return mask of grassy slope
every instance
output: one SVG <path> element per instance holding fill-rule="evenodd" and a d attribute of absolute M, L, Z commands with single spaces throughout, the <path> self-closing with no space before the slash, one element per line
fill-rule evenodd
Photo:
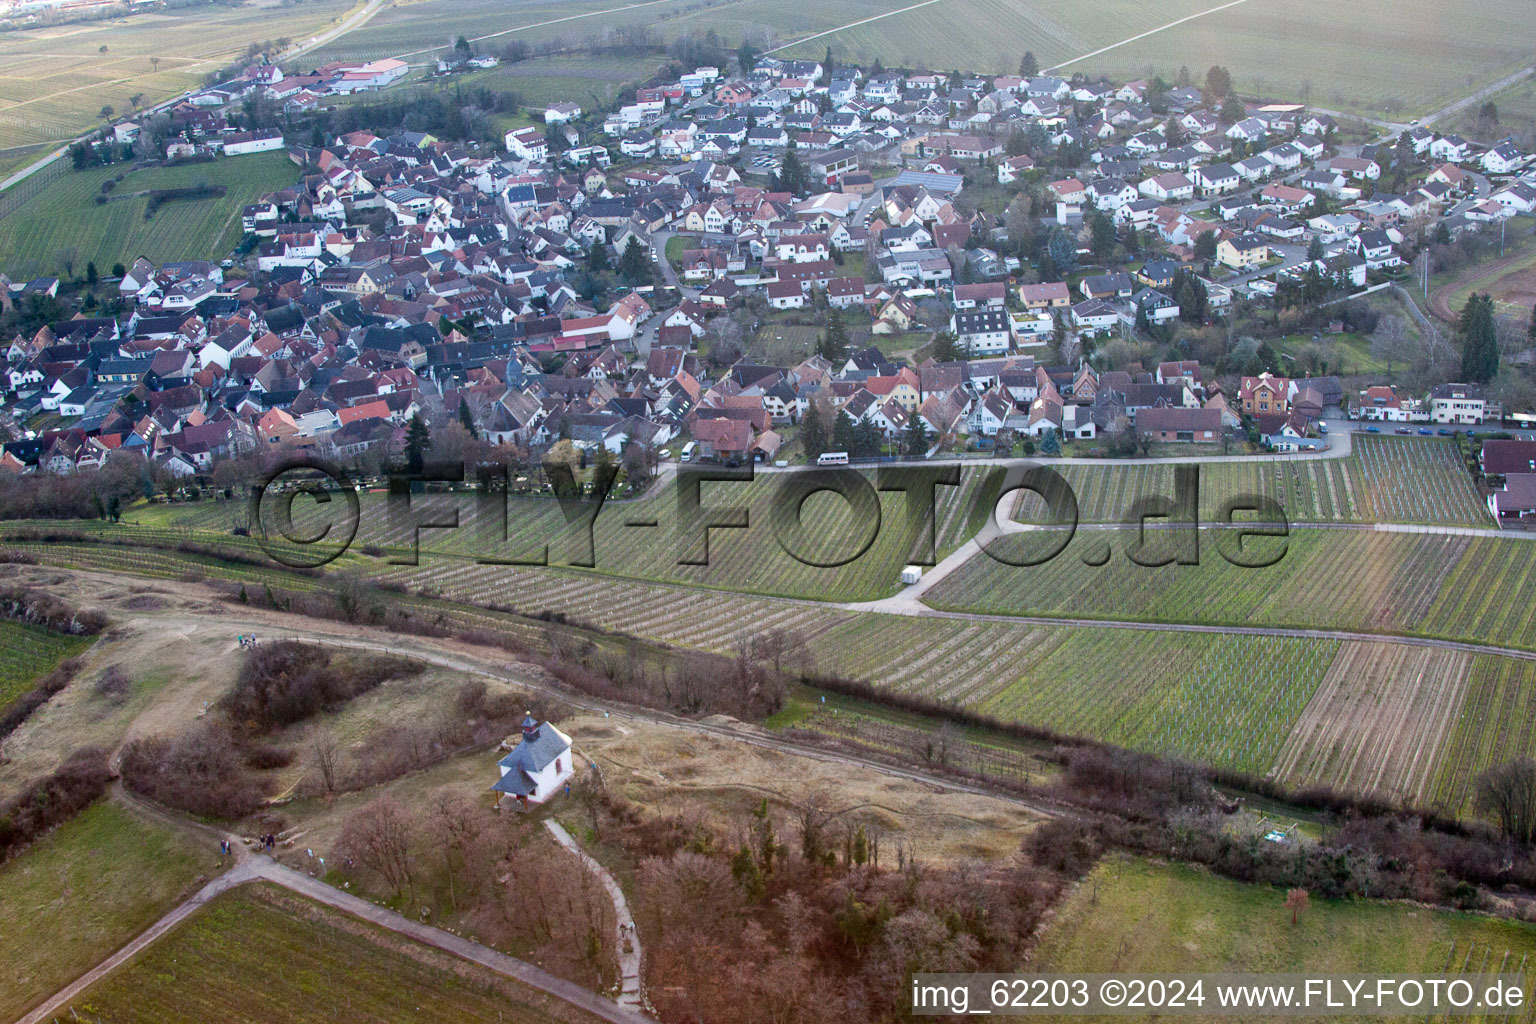
<path fill-rule="evenodd" d="M 411 1021 L 474 1021 L 531 1024 L 593 1021 L 587 1014 L 472 965 L 429 950 L 290 893 L 263 884 L 244 887 L 221 895 L 128 965 L 87 990 L 80 999 L 96 1021 L 111 1022 L 213 1020 L 232 1022 Z"/>
<path fill-rule="evenodd" d="M 1106 859 L 1067 900 L 1045 932 L 1035 959 L 1039 971 L 1163 973 L 1213 971 L 1438 973 L 1446 967 L 1454 942 L 1457 970 L 1475 944 L 1474 969 L 1489 950 L 1489 971 L 1496 969 L 1508 949 L 1512 969 L 1526 953 L 1536 953 L 1536 928 L 1515 922 L 1394 903 L 1314 900 L 1292 927 L 1283 889 L 1228 881 L 1193 868 L 1114 856 Z"/>
<path fill-rule="evenodd" d="M 106 801 L 93 806 L 18 857 L 0 866 L 0 906 L 5 906 L 5 927 L 0 929 L 0 956 L 8 981 L 0 987 L 0 1018 L 12 1019 L 105 958 L 194 889 L 216 864 L 213 848 L 201 849 L 171 830 L 146 823 L 117 804 Z"/>
<path fill-rule="evenodd" d="M 68 637 L 41 628 L 5 621 L 0 623 L 0 712 L 32 686 L 37 679 L 59 662 L 89 646 L 90 641 L 84 638 Z"/>
<path fill-rule="evenodd" d="M 63 274 L 61 255 L 67 249 L 75 250 L 75 274 L 83 273 L 86 263 L 93 260 L 103 275 L 117 262 L 128 263 L 141 254 L 158 264 L 168 260 L 222 257 L 240 240 L 239 210 L 260 195 L 294 183 L 299 172 L 282 151 L 226 158 L 213 163 L 134 169 L 120 165 L 77 172 L 69 171 L 47 182 L 24 202 L 15 203 L 0 220 L 0 252 L 13 254 L 9 271 L 20 279 L 46 273 Z M 98 206 L 94 200 L 103 182 L 121 173 L 126 177 L 115 186 L 115 194 L 207 184 L 228 186 L 228 192 L 221 198 L 166 203 L 149 221 L 144 218 L 147 197 L 123 198 Z"/>

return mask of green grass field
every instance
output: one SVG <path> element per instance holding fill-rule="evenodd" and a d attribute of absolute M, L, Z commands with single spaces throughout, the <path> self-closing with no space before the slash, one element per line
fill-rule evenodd
<path fill-rule="evenodd" d="M 1508 954 L 1510 971 L 1536 951 L 1536 928 L 1518 922 L 1399 903 L 1327 900 L 1314 896 L 1294 926 L 1281 888 L 1235 882 L 1189 867 L 1116 856 L 1107 857 L 1069 897 L 1044 932 L 1032 966 L 1037 971 L 1157 973 L 1200 972 L 1358 972 L 1412 974 L 1475 971 L 1485 962 L 1495 972 Z"/>
<path fill-rule="evenodd" d="M 422 946 L 263 882 L 221 894 L 132 961 L 81 994 L 82 1017 L 114 1024 L 184 1020 L 239 1022 L 408 1021 L 436 1022 L 445 1020 L 542 1024 L 549 1022 L 590 1023 L 595 1017 L 464 961 Z"/>
<path fill-rule="evenodd" d="M 239 216 L 241 208 L 263 194 L 291 185 L 298 178 L 298 169 L 281 151 L 220 159 L 212 163 L 137 169 L 121 165 L 79 171 L 65 170 L 46 180 L 24 182 L 5 194 L 0 214 L 0 252 L 11 253 L 10 274 L 23 278 L 47 273 L 63 275 L 64 254 L 73 254 L 75 275 L 82 274 L 88 261 L 93 261 L 104 276 L 117 261 L 128 265 L 141 254 L 157 264 L 169 260 L 223 257 L 239 242 L 242 232 Z M 124 197 L 99 206 L 94 202 L 102 183 L 121 173 L 125 176 L 112 193 L 118 195 L 154 189 L 196 186 L 200 183 L 228 186 L 223 197 L 166 203 L 146 221 L 147 197 Z"/>
<path fill-rule="evenodd" d="M 146 106 L 201 85 L 204 76 L 227 65 L 251 44 L 286 38 L 296 41 L 312 36 L 339 21 L 358 5 L 355 0 L 261 0 L 237 6 L 209 5 L 135 13 L 127 17 L 0 33 L 0 148 L 69 139 L 97 125 L 101 108 L 110 104 L 118 115 L 132 114 L 131 96 L 141 95 Z"/>
<path fill-rule="evenodd" d="M 88 638 L 66 636 L 46 629 L 8 621 L 0 621 L 0 712 L 4 711 L 14 700 L 30 689 L 37 680 L 61 661 L 85 649 L 91 642 Z"/>
<path fill-rule="evenodd" d="M 0 930 L 0 961 L 6 964 L 7 983 L 0 986 L 0 1018 L 13 1019 L 108 956 L 176 904 L 214 872 L 217 860 L 213 842 L 203 849 L 170 829 L 150 824 L 114 802 L 98 803 L 45 837 L 26 852 L 0 866 L 0 906 L 5 907 L 6 926 Z"/>

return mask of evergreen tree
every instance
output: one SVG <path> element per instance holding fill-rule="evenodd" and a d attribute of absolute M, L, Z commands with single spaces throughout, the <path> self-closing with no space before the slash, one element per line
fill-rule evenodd
<path fill-rule="evenodd" d="M 1040 67 L 1037 59 L 1032 51 L 1025 51 L 1020 61 L 1018 73 L 1020 77 L 1028 79 L 1037 77 L 1040 72 Z"/>
<path fill-rule="evenodd" d="M 1494 322 L 1492 301 L 1490 295 L 1474 293 L 1468 300 L 1461 313 L 1458 323 L 1458 331 L 1462 337 L 1463 349 L 1461 368 L 1461 380 L 1471 383 L 1488 383 L 1498 374 L 1500 363 L 1500 356 Z"/>
<path fill-rule="evenodd" d="M 650 284 L 652 276 L 652 267 L 645 248 L 636 235 L 631 235 L 620 260 L 618 271 L 620 277 L 628 284 L 633 287 Z"/>
<path fill-rule="evenodd" d="M 929 433 L 924 418 L 914 411 L 910 416 L 906 429 L 905 444 L 905 454 L 912 457 L 920 457 L 927 453 L 929 446 Z"/>
<path fill-rule="evenodd" d="M 1113 223 L 1107 214 L 1101 210 L 1095 210 L 1089 220 L 1090 234 L 1091 240 L 1090 245 L 1096 258 L 1102 261 L 1107 259 L 1112 253 L 1117 241 L 1117 236 Z"/>
<path fill-rule="evenodd" d="M 846 411 L 839 410 L 834 421 L 831 437 L 832 450 L 848 452 L 852 455 L 855 445 L 855 437 L 856 425 Z"/>
<path fill-rule="evenodd" d="M 1229 95 L 1223 100 L 1219 113 L 1220 119 L 1226 124 L 1234 124 L 1245 117 L 1246 111 L 1242 102 L 1234 95 Z"/>
<path fill-rule="evenodd" d="M 467 400 L 461 394 L 458 410 L 458 420 L 461 425 L 471 437 L 478 437 L 478 433 L 476 428 L 472 411 Z"/>
<path fill-rule="evenodd" d="M 932 357 L 939 362 L 952 362 L 963 358 L 956 336 L 952 332 L 945 331 L 935 334 L 932 346 Z"/>
<path fill-rule="evenodd" d="M 840 311 L 831 311 L 828 316 L 826 332 L 818 338 L 817 353 L 834 364 L 840 363 L 846 358 L 849 345 L 849 338 Z"/>
<path fill-rule="evenodd" d="M 1052 231 L 1048 245 L 1048 253 L 1051 259 L 1053 268 L 1058 274 L 1067 274 L 1075 267 L 1077 260 L 1077 249 L 1075 237 L 1058 225 Z"/>
<path fill-rule="evenodd" d="M 880 455 L 883 439 L 879 429 L 871 420 L 861 420 L 855 425 L 850 455 L 862 458 L 872 458 Z"/>
<path fill-rule="evenodd" d="M 413 415 L 407 429 L 405 445 L 405 460 L 407 472 L 420 473 L 425 465 L 425 455 L 430 443 L 429 431 L 421 415 L 418 413 Z"/>
<path fill-rule="evenodd" d="M 813 400 L 808 405 L 800 426 L 800 437 L 803 449 L 807 457 L 813 459 L 828 450 L 828 435 L 822 407 L 818 401 Z"/>
<path fill-rule="evenodd" d="M 1211 96 L 1219 98 L 1230 96 L 1232 85 L 1232 79 L 1229 71 L 1225 67 L 1214 65 L 1207 71 L 1206 82 L 1206 90 Z"/>
<path fill-rule="evenodd" d="M 602 241 L 595 241 L 587 254 L 587 268 L 593 273 L 601 273 L 610 269 L 611 265 L 607 245 Z"/>
<path fill-rule="evenodd" d="M 1316 262 L 1323 259 L 1324 255 L 1324 246 L 1320 236 L 1314 235 L 1309 243 L 1306 258 L 1310 261 Z"/>
<path fill-rule="evenodd" d="M 1203 233 L 1195 240 L 1194 253 L 1197 260 L 1208 263 L 1215 259 L 1217 251 L 1217 231 L 1208 231 Z"/>
<path fill-rule="evenodd" d="M 1061 453 L 1061 441 L 1056 430 L 1047 428 L 1042 436 L 1040 443 L 1040 453 L 1046 457 L 1059 457 Z"/>
<path fill-rule="evenodd" d="M 1533 308 L 1533 312 L 1529 321 L 1527 331 L 1528 339 L 1536 346 L 1536 308 Z"/>
<path fill-rule="evenodd" d="M 779 190 L 788 192 L 794 195 L 800 195 L 808 191 L 808 178 L 806 170 L 792 143 L 786 151 L 778 176 Z"/>

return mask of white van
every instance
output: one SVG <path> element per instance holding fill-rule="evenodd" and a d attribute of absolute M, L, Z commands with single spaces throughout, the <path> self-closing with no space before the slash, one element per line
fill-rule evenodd
<path fill-rule="evenodd" d="M 693 457 L 697 442 L 689 441 L 682 448 L 680 457 L 680 461 L 686 463 L 691 462 Z"/>
<path fill-rule="evenodd" d="M 845 451 L 840 452 L 830 452 L 824 453 L 818 456 L 817 461 L 817 466 L 841 465 L 845 465 L 849 463 L 849 454 Z"/>

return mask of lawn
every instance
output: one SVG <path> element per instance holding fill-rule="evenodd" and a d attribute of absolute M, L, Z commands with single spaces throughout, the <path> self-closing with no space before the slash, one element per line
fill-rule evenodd
<path fill-rule="evenodd" d="M 114 1024 L 184 1020 L 236 1022 L 314 1022 L 345 1021 L 436 1022 L 445 1020 L 529 1024 L 596 1021 L 589 1014 L 485 969 L 415 943 L 266 883 L 243 886 L 217 897 L 136 958 L 81 994 L 80 1007 L 92 1020 Z"/>
<path fill-rule="evenodd" d="M 78 171 L 63 169 L 49 179 L 24 182 L 0 202 L 0 252 L 10 254 L 9 272 L 20 279 L 47 274 L 64 275 L 65 256 L 72 256 L 76 276 L 92 261 L 104 276 L 116 262 L 128 263 L 141 254 L 157 264 L 170 260 L 221 258 L 241 240 L 240 209 L 261 195 L 293 184 L 299 171 L 283 151 L 219 159 L 215 162 L 141 168 L 119 165 Z M 223 197 L 166 203 L 147 221 L 144 216 L 148 199 L 125 194 L 154 189 L 196 186 L 201 183 L 228 187 Z M 99 206 L 94 202 L 102 183 L 124 173 L 113 194 L 122 197 Z"/>
<path fill-rule="evenodd" d="M 88 638 L 68 636 L 38 627 L 7 621 L 0 621 L 0 713 L 16 699 L 31 688 L 38 679 L 61 661 L 85 649 L 91 642 Z"/>
<path fill-rule="evenodd" d="M 98 124 L 101 107 L 111 105 L 119 116 L 132 113 L 132 97 L 139 95 L 146 106 L 202 85 L 204 76 L 226 66 L 252 43 L 308 37 L 343 19 L 357 0 L 259 0 L 241 5 L 206 5 L 154 10 L 96 21 L 76 22 L 0 34 L 0 148 L 67 140 Z"/>
<path fill-rule="evenodd" d="M 0 1019 L 13 1019 L 111 954 L 214 874 L 217 862 L 215 844 L 195 845 L 180 833 L 147 822 L 120 805 L 109 801 L 94 805 L 0 868 L 0 905 L 5 907 L 6 928 L 0 929 L 0 958 L 11 981 L 0 987 Z"/>
<path fill-rule="evenodd" d="M 1418 974 L 1477 969 L 1485 961 L 1493 972 L 1509 952 L 1511 969 L 1536 950 L 1536 929 L 1518 922 L 1401 903 L 1326 900 L 1315 896 L 1294 926 L 1281 888 L 1233 882 L 1196 868 L 1117 856 L 1108 856 L 1068 898 L 1044 932 L 1033 962 L 1037 971 L 1157 973 L 1200 972 L 1354 972 Z"/>

